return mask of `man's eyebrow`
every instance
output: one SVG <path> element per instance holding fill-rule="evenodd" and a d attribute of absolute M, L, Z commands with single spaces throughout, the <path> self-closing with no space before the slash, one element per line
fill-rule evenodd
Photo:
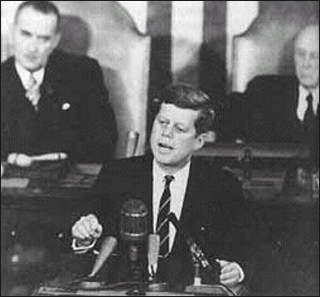
<path fill-rule="evenodd" d="M 38 38 L 42 38 L 49 39 L 51 38 L 51 35 L 37 35 Z"/>
<path fill-rule="evenodd" d="M 29 31 L 25 29 L 20 29 L 21 33 L 28 35 L 32 35 L 33 34 Z M 51 35 L 43 35 L 39 34 L 41 35 L 35 35 L 39 38 L 50 39 L 51 37 Z"/>
<path fill-rule="evenodd" d="M 31 32 L 25 29 L 20 29 L 20 30 L 23 34 L 27 34 L 31 35 Z"/>

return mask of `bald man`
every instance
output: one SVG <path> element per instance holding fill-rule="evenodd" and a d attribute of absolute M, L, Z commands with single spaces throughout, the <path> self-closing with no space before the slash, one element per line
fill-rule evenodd
<path fill-rule="evenodd" d="M 286 142 L 305 143 L 309 144 L 314 148 L 318 143 L 319 113 L 318 109 L 319 97 L 319 24 L 314 24 L 306 27 L 298 33 L 294 41 L 294 53 L 295 75 L 291 76 L 283 76 L 273 75 L 256 77 L 249 83 L 245 94 L 246 98 L 249 103 L 249 113 L 251 118 L 247 123 L 246 135 L 249 141 L 262 142 Z"/>

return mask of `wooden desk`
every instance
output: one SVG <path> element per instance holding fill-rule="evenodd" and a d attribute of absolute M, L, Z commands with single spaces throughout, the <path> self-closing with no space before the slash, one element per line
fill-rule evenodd
<path fill-rule="evenodd" d="M 193 155 L 217 162 L 222 167 L 233 172 L 242 183 L 244 193 L 246 198 L 261 199 L 281 199 L 305 202 L 312 202 L 311 185 L 309 193 L 304 189 L 301 191 L 294 191 L 297 189 L 292 189 L 288 191 L 288 187 L 295 187 L 295 172 L 297 167 L 302 166 L 310 166 L 310 150 L 307 145 L 294 143 L 229 143 L 218 142 L 214 143 L 209 143 Z"/>
<path fill-rule="evenodd" d="M 49 270 L 48 266 L 59 254 L 70 250 L 70 230 L 73 223 L 80 215 L 78 211 L 80 205 L 86 203 L 95 198 L 91 188 L 101 168 L 100 164 L 75 164 L 69 167 L 67 174 L 61 178 L 52 178 L 48 175 L 35 172 L 30 173 L 27 178 L 16 174 L 10 175 L 9 165 L 5 164 L 5 172 L 1 181 L 1 268 L 2 290 L 4 295 L 8 294 L 13 287 L 39 283 L 48 277 Z"/>
<path fill-rule="evenodd" d="M 19 176 L 19 170 L 15 169 L 10 171 L 8 167 L 1 181 L 1 202 L 2 224 L 2 231 L 9 237 L 13 235 L 19 237 L 17 233 L 20 228 L 25 229 L 25 224 L 45 224 L 49 225 L 55 234 L 60 234 L 64 230 L 68 230 L 70 226 L 72 214 L 82 202 L 88 201 L 88 199 L 94 198 L 91 189 L 98 174 L 101 168 L 100 164 L 75 164 L 67 168 L 69 169 L 62 178 L 56 177 L 53 178 L 49 175 L 43 175 L 32 172 L 27 177 Z"/>
<path fill-rule="evenodd" d="M 244 286 L 240 285 L 232 290 L 222 285 L 208 285 L 192 286 L 188 286 L 184 292 L 162 291 L 149 291 L 146 284 L 146 289 L 142 292 L 146 296 L 245 296 L 244 292 L 248 292 L 244 289 Z M 129 296 L 128 291 L 130 290 L 130 286 L 126 289 L 116 289 L 106 288 L 109 287 L 93 290 L 89 290 L 81 289 L 81 287 L 72 289 L 57 287 L 42 286 L 33 292 L 33 296 Z M 109 286 L 114 288 L 114 285 Z"/>
<path fill-rule="evenodd" d="M 232 142 L 228 143 L 220 142 L 214 143 L 209 143 L 199 150 L 200 151 L 195 152 L 195 156 L 212 157 L 224 157 L 242 159 L 244 155 L 246 150 L 249 150 L 252 158 L 263 158 L 286 159 L 307 159 L 310 155 L 310 151 L 308 146 L 302 144 L 290 143 L 248 143 L 240 144 Z"/>

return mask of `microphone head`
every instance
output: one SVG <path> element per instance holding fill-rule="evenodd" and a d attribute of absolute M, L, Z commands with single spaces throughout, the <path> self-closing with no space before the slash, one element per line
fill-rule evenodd
<path fill-rule="evenodd" d="M 146 206 L 141 200 L 135 199 L 130 199 L 124 203 L 121 209 L 121 213 L 120 234 L 122 239 L 129 241 L 141 241 L 145 239 L 148 233 L 148 211 Z"/>

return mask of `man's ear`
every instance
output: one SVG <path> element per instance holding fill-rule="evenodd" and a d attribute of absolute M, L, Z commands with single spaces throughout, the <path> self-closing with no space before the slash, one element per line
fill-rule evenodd
<path fill-rule="evenodd" d="M 201 134 L 197 136 L 195 147 L 195 150 L 201 149 L 205 143 L 206 141 L 206 137 L 207 133 L 201 133 Z"/>
<path fill-rule="evenodd" d="M 61 33 L 59 32 L 57 33 L 56 34 L 54 38 L 53 46 L 53 50 L 54 49 L 57 47 L 60 41 L 61 37 Z"/>

